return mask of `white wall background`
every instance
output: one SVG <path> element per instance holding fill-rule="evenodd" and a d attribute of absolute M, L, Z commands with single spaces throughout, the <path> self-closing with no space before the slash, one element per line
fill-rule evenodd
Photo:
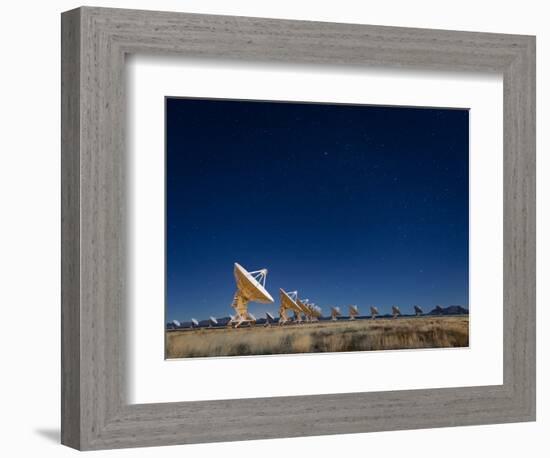
<path fill-rule="evenodd" d="M 60 301 L 60 216 L 59 99 L 60 12 L 80 5 L 69 0 L 58 0 L 51 2 L 30 1 L 5 3 L 2 8 L 0 90 L 0 264 L 0 344 L 2 363 L 0 394 L 1 451 L 3 456 L 69 456 L 78 453 L 59 445 Z M 547 390 L 550 367 L 548 356 L 550 319 L 543 307 L 550 299 L 548 283 L 549 242 L 543 235 L 549 231 L 548 197 L 550 193 L 550 181 L 542 179 L 550 172 L 549 158 L 544 154 L 550 145 L 543 129 L 550 123 L 548 85 L 550 69 L 550 20 L 543 1 L 492 1 L 464 0 L 449 2 L 422 0 L 388 0 L 381 2 L 342 0 L 327 2 L 316 0 L 186 0 L 143 0 L 96 1 L 92 4 L 103 6 L 281 18 L 363 23 L 525 34 L 537 34 L 538 126 L 538 351 L 538 419 L 536 423 L 498 425 L 336 436 L 99 452 L 97 456 L 178 456 L 184 453 L 189 457 L 240 456 L 295 456 L 302 453 L 323 457 L 346 454 L 375 456 L 440 457 L 450 458 L 484 454 L 501 457 L 549 457 L 550 401 Z"/>

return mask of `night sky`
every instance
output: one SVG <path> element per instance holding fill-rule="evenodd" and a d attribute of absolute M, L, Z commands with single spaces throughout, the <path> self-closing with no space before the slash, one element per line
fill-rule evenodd
<path fill-rule="evenodd" d="M 278 289 L 295 290 L 321 307 L 326 316 L 331 305 L 358 304 L 361 314 L 368 314 L 368 306 L 376 304 L 383 315 L 396 303 L 403 313 L 411 313 L 413 303 L 429 311 L 437 304 L 468 306 L 468 172 L 469 116 L 466 110 L 166 98 L 166 320 L 229 316 L 235 287 L 233 265 L 236 261 L 249 270 L 269 268 L 266 287 L 277 302 L 268 305 L 251 303 L 249 310 L 258 317 L 278 311 Z"/>

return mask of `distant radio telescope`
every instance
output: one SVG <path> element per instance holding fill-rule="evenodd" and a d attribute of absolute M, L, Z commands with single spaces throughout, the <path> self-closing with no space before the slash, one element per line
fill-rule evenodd
<path fill-rule="evenodd" d="M 394 305 L 393 307 L 392 305 L 392 315 L 394 319 L 401 315 L 401 313 L 399 307 Z"/>
<path fill-rule="evenodd" d="M 301 300 L 297 298 L 296 302 L 304 311 L 305 316 L 307 321 L 313 322 L 314 321 L 318 321 L 321 316 L 321 308 L 312 303 L 307 299 Z"/>
<path fill-rule="evenodd" d="M 379 313 L 377 307 L 373 306 L 370 307 L 371 319 L 375 319 L 376 317 Z"/>
<path fill-rule="evenodd" d="M 273 315 L 269 312 L 266 312 L 266 322 L 264 326 L 269 327 L 267 326 L 271 326 L 274 322 L 275 324 L 275 319 Z"/>
<path fill-rule="evenodd" d="M 354 305 L 350 305 L 349 308 L 349 320 L 355 320 L 356 316 L 360 315 L 359 314 L 359 311 L 358 306 Z"/>
<path fill-rule="evenodd" d="M 313 314 L 314 321 L 318 321 L 322 316 L 322 308 L 314 304 L 312 304 Z"/>
<path fill-rule="evenodd" d="M 194 318 L 192 318 L 191 321 L 191 327 L 199 327 L 199 322 Z"/>
<path fill-rule="evenodd" d="M 423 313 L 423 312 L 420 306 L 416 305 L 414 307 L 415 315 L 418 316 L 422 315 Z"/>
<path fill-rule="evenodd" d="M 211 328 L 218 325 L 218 322 L 216 318 L 212 316 L 210 316 L 209 319 L 209 327 Z"/>
<path fill-rule="evenodd" d="M 319 321 L 319 320 L 322 316 L 322 308 L 314 304 L 310 304 L 310 306 L 312 310 L 312 321 Z"/>
<path fill-rule="evenodd" d="M 296 303 L 302 312 L 303 318 L 304 316 L 304 321 L 308 322 L 312 321 L 312 310 L 310 307 L 309 300 L 307 299 L 301 300 L 298 298 L 296 298 Z"/>
<path fill-rule="evenodd" d="M 338 317 L 341 316 L 341 312 L 339 307 L 331 307 L 331 318 L 333 321 L 337 321 Z"/>
<path fill-rule="evenodd" d="M 272 297 L 265 288 L 266 277 L 268 272 L 266 268 L 256 271 L 249 272 L 236 262 L 234 265 L 234 273 L 237 289 L 233 301 L 231 305 L 236 313 L 235 319 L 230 321 L 230 325 L 234 324 L 236 328 L 246 323 L 252 325 L 257 320 L 248 311 L 248 302 L 269 303 L 275 302 Z"/>
<path fill-rule="evenodd" d="M 175 328 L 179 328 L 181 327 L 181 323 L 177 320 L 173 320 L 171 323 Z"/>

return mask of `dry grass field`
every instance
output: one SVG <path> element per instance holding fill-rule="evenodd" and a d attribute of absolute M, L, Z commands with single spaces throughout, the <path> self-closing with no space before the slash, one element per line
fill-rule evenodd
<path fill-rule="evenodd" d="M 313 323 L 297 325 L 232 329 L 203 329 L 170 331 L 166 332 L 166 358 L 207 357 L 332 352 L 454 347 L 467 347 L 469 343 L 469 317 L 465 316 L 451 316 L 408 318 L 346 321 Z"/>

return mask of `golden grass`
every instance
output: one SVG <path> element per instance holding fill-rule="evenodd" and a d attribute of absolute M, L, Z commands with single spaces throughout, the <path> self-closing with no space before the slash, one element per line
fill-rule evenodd
<path fill-rule="evenodd" d="M 204 329 L 177 331 L 166 332 L 166 358 L 261 355 L 328 352 L 386 350 L 423 348 L 467 347 L 469 343 L 469 316 L 458 317 L 431 317 L 367 320 L 325 322 L 286 326 L 260 327 L 233 329 Z"/>

